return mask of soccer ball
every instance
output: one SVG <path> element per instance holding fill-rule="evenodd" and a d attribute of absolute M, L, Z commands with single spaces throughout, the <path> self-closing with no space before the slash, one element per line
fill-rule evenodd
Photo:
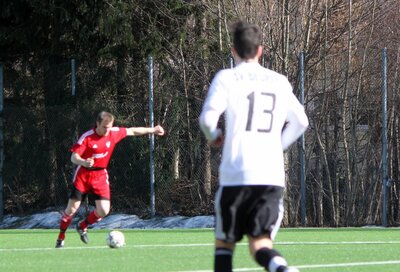
<path fill-rule="evenodd" d="M 119 248 L 124 246 L 125 244 L 125 239 L 124 234 L 120 231 L 114 230 L 110 232 L 109 232 L 106 238 L 107 245 L 111 248 Z"/>

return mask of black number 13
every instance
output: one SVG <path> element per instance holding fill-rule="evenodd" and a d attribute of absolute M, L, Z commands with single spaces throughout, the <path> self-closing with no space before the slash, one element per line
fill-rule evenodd
<path fill-rule="evenodd" d="M 266 126 L 262 128 L 257 128 L 257 132 L 267 133 L 271 131 L 273 123 L 273 112 L 275 108 L 275 98 L 276 100 L 275 94 L 262 92 L 261 95 L 262 95 L 264 99 L 268 98 L 272 99 L 272 102 L 268 108 L 263 108 L 263 113 L 267 115 L 269 115 L 269 123 L 266 123 Z M 250 131 L 252 130 L 252 126 L 254 110 L 256 101 L 255 93 L 253 92 L 246 97 L 249 101 L 249 106 L 247 122 L 246 127 L 246 131 Z M 260 99 L 259 97 L 257 100 Z"/>

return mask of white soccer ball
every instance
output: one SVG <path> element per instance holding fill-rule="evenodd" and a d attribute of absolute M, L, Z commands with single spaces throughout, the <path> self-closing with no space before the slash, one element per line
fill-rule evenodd
<path fill-rule="evenodd" d="M 107 245 L 111 248 L 120 248 L 124 246 L 125 244 L 125 239 L 124 234 L 120 231 L 114 230 L 110 232 L 109 232 L 106 239 Z"/>

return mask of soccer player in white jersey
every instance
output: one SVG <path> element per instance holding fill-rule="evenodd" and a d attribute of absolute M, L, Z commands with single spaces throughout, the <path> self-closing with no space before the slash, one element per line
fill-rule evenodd
<path fill-rule="evenodd" d="M 308 120 L 303 107 L 293 93 L 292 88 L 286 77 L 261 66 L 258 61 L 262 53 L 260 28 L 242 21 L 233 25 L 233 45 L 232 52 L 236 65 L 233 69 L 225 69 L 218 72 L 212 81 L 199 120 L 201 128 L 211 146 L 218 147 L 223 145 L 222 161 L 219 170 L 219 188 L 215 197 L 215 211 L 216 219 L 214 272 L 232 272 L 232 257 L 236 242 L 240 241 L 245 234 L 248 238 L 250 252 L 256 262 L 270 272 L 291 272 L 299 270 L 289 265 L 279 252 L 273 249 L 273 240 L 280 226 L 283 215 L 283 195 L 285 183 L 284 160 L 283 152 L 303 134 L 308 126 Z M 217 126 L 218 120 L 225 113 L 226 126 L 225 135 Z"/>

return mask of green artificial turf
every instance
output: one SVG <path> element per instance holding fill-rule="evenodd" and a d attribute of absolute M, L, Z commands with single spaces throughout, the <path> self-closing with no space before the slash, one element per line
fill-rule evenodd
<path fill-rule="evenodd" d="M 68 230 L 64 249 L 54 249 L 58 230 L 0 230 L 0 271 L 26 271 L 33 272 L 54 271 L 58 272 L 69 271 L 115 271 L 122 272 L 126 271 L 151 272 L 165 271 L 184 272 L 211 272 L 213 267 L 214 239 L 212 229 L 171 229 L 149 230 L 122 230 L 126 239 L 126 246 L 119 249 L 111 249 L 106 246 L 105 238 L 109 230 L 89 230 L 90 243 L 86 245 L 81 242 L 78 235 L 73 229 Z M 400 271 L 400 230 L 392 228 L 339 228 L 325 229 L 306 228 L 302 229 L 281 229 L 276 239 L 275 248 L 282 253 L 291 265 L 296 266 L 302 271 L 310 271 L 314 272 L 325 271 L 347 271 L 358 272 L 371 271 L 394 272 Z M 238 244 L 234 256 L 234 271 L 263 271 L 249 256 L 246 240 Z"/>

